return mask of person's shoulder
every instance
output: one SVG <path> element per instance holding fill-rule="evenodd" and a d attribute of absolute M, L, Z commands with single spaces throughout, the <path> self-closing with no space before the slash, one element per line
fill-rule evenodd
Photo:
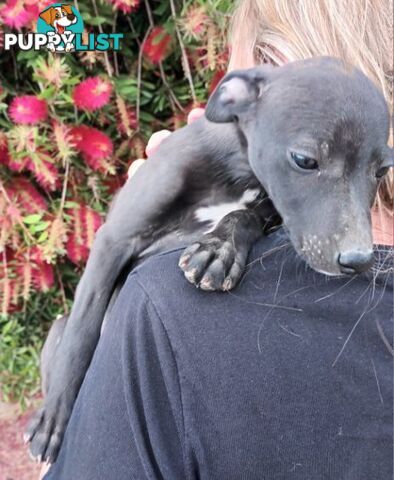
<path fill-rule="evenodd" d="M 208 292 L 196 287 L 188 281 L 179 265 L 180 258 L 185 247 L 177 248 L 153 255 L 145 260 L 132 270 L 120 294 L 118 304 L 122 310 L 132 312 L 132 316 L 143 310 L 147 313 L 144 317 L 144 321 L 162 325 L 173 343 L 177 343 L 180 338 L 193 337 L 198 344 L 197 331 L 201 334 L 200 338 L 207 342 L 205 332 L 210 331 L 214 339 L 217 333 L 217 329 L 228 328 L 228 323 L 219 321 L 230 316 L 243 326 L 243 320 L 249 316 L 257 318 L 261 312 L 255 312 L 261 302 L 273 295 L 276 287 L 275 271 L 280 267 L 282 246 L 288 246 L 289 242 L 286 236 L 276 232 L 270 235 L 262 237 L 251 249 L 245 268 L 245 272 L 238 285 L 229 292 L 218 291 Z M 225 334 L 221 332 L 218 338 Z"/>
<path fill-rule="evenodd" d="M 126 288 L 130 288 L 130 285 L 136 281 L 152 301 L 156 298 L 169 298 L 183 302 L 187 301 L 191 301 L 199 295 L 204 294 L 216 298 L 216 295 L 222 296 L 222 292 L 214 293 L 216 292 L 204 292 L 196 288 L 187 281 L 182 270 L 179 266 L 179 259 L 185 247 L 178 248 L 154 255 L 145 260 L 131 272 L 126 284 Z M 275 263 L 282 252 L 288 248 L 290 244 L 288 239 L 284 232 L 281 230 L 270 234 L 272 235 L 262 237 L 251 249 L 245 269 L 248 273 L 248 283 L 253 278 L 268 274 L 266 270 L 254 266 L 260 267 L 262 262 L 265 258 L 274 259 Z M 243 287 L 243 281 L 237 289 L 237 293 L 242 295 Z M 276 267 L 267 264 L 267 268 L 271 270 Z"/>
<path fill-rule="evenodd" d="M 182 276 L 178 275 L 179 268 L 178 263 L 184 247 L 180 247 L 160 253 L 154 255 L 142 261 L 138 266 L 133 269 L 128 278 L 128 282 L 135 281 L 139 283 L 144 290 L 150 290 L 157 291 L 161 286 L 168 285 L 170 282 L 173 285 L 182 280 Z"/>
<path fill-rule="evenodd" d="M 189 338 L 189 343 L 206 346 L 218 338 L 226 338 L 236 332 L 245 334 L 245 327 L 257 332 L 267 317 L 281 325 L 299 322 L 313 329 L 320 322 L 326 323 L 330 329 L 334 321 L 349 325 L 366 316 L 366 312 L 372 311 L 378 318 L 388 318 L 388 312 L 392 312 L 393 276 L 387 269 L 387 253 L 380 251 L 378 257 L 384 258 L 377 267 L 379 274 L 375 271 L 352 277 L 328 277 L 311 269 L 296 253 L 284 230 L 280 230 L 258 240 L 250 252 L 244 274 L 237 286 L 229 292 L 207 292 L 197 288 L 186 280 L 178 263 L 183 249 L 181 248 L 155 255 L 147 259 L 130 274 L 121 294 L 123 308 L 135 312 L 142 301 L 154 322 L 163 326 L 174 345 Z"/>

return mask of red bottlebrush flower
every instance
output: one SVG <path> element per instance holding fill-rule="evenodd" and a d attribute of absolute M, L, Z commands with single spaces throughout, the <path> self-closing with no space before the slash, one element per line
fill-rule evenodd
<path fill-rule="evenodd" d="M 185 33 L 189 36 L 196 39 L 200 38 L 205 32 L 211 20 L 207 14 L 205 8 L 202 6 L 191 6 L 188 10 L 186 14 L 181 21 L 181 26 Z"/>
<path fill-rule="evenodd" d="M 33 20 L 32 13 L 29 9 L 26 9 L 23 0 L 9 0 L 0 10 L 0 16 L 6 25 L 12 28 L 19 29 L 26 26 Z"/>
<path fill-rule="evenodd" d="M 33 266 L 28 255 L 27 258 L 23 258 L 21 254 L 20 257 L 22 257 L 15 268 L 18 280 L 21 280 L 20 285 L 20 295 L 23 299 L 27 300 L 30 294 L 32 285 L 32 274 Z M 18 301 L 18 298 L 15 299 Z"/>
<path fill-rule="evenodd" d="M 139 5 L 139 0 L 109 0 L 109 3 L 113 4 L 115 8 L 120 10 L 125 14 L 129 14 L 137 9 Z"/>
<path fill-rule="evenodd" d="M 36 96 L 28 95 L 14 98 L 9 108 L 9 114 L 14 123 L 23 124 L 36 124 L 47 119 L 48 115 L 47 103 L 43 100 L 38 99 Z"/>
<path fill-rule="evenodd" d="M 79 264 L 85 262 L 88 257 L 90 249 L 93 243 L 95 233 L 102 224 L 102 218 L 98 213 L 85 204 L 81 204 L 77 207 L 68 212 L 72 217 L 72 223 L 68 240 L 66 244 L 67 257 L 75 264 Z"/>
<path fill-rule="evenodd" d="M 134 109 L 129 106 L 128 107 L 122 98 L 118 97 L 117 100 L 118 111 L 117 116 L 117 124 L 119 132 L 123 135 L 130 136 L 131 132 L 137 128 L 137 122 L 136 113 Z"/>
<path fill-rule="evenodd" d="M 25 9 L 30 13 L 34 22 L 37 22 L 38 15 L 51 3 L 47 0 L 24 0 Z"/>
<path fill-rule="evenodd" d="M 36 155 L 25 159 L 25 166 L 28 170 L 32 172 L 40 186 L 45 190 L 53 191 L 57 189 L 60 185 L 59 173 L 55 165 L 50 161 L 51 157 L 49 153 L 40 151 Z"/>
<path fill-rule="evenodd" d="M 127 180 L 127 175 L 122 174 L 124 175 L 120 175 L 110 176 L 103 180 L 102 184 L 107 188 L 106 193 L 112 196 L 116 194 L 115 193 L 119 191 L 119 189 L 123 187 Z"/>
<path fill-rule="evenodd" d="M 30 157 L 26 157 L 22 158 L 17 156 L 13 157 L 9 155 L 7 145 L 4 145 L 0 135 L 0 163 L 4 164 L 13 171 L 20 172 L 25 169 L 26 169 L 33 173 L 38 183 L 46 190 L 55 191 L 60 185 L 60 181 L 58 171 L 56 167 L 51 160 L 51 155 L 45 151 L 39 150 Z"/>
<path fill-rule="evenodd" d="M 160 26 L 155 26 L 152 30 L 145 42 L 143 46 L 143 52 L 146 57 L 153 63 L 158 63 L 163 60 L 168 54 L 171 41 L 171 36 Z"/>
<path fill-rule="evenodd" d="M 54 284 L 54 273 L 52 265 L 46 262 L 42 251 L 36 246 L 35 246 L 30 249 L 29 257 L 32 263 L 32 268 L 31 272 L 32 280 L 32 284 L 40 291 L 45 292 L 49 290 Z"/>
<path fill-rule="evenodd" d="M 7 138 L 4 134 L 0 132 L 0 164 L 4 165 L 9 166 L 10 158 Z"/>
<path fill-rule="evenodd" d="M 45 292 L 49 290 L 54 284 L 54 272 L 53 267 L 51 264 L 44 262 L 37 264 L 33 267 L 32 272 L 32 281 L 38 290 Z"/>
<path fill-rule="evenodd" d="M 0 273 L 0 311 L 3 316 L 10 312 L 13 308 L 12 306 L 16 283 L 18 279 L 11 278 L 11 274 L 13 273 L 13 269 L 11 263 L 13 262 L 15 255 L 14 251 L 6 247 L 0 254 L 0 260 L 1 264 Z M 0 217 L 0 222 L 4 221 Z"/>
<path fill-rule="evenodd" d="M 12 185 L 8 185 L 6 188 L 7 194 L 14 204 L 18 205 L 23 213 L 23 214 L 27 215 L 43 211 L 47 209 L 47 204 L 43 196 L 39 193 L 28 179 L 24 177 L 14 177 L 12 180 Z"/>
<path fill-rule="evenodd" d="M 76 106 L 81 110 L 92 111 L 99 109 L 108 104 L 112 91 L 112 85 L 108 82 L 99 77 L 90 77 L 76 86 L 73 92 L 73 99 Z"/>
<path fill-rule="evenodd" d="M 75 153 L 71 133 L 71 128 L 65 124 L 54 121 L 52 124 L 52 139 L 55 144 L 57 152 L 56 158 L 62 161 L 63 165 L 72 158 Z"/>
<path fill-rule="evenodd" d="M 6 248 L 0 255 L 0 263 L 5 264 L 5 268 L 0 269 L 0 295 L 1 313 L 6 314 L 19 310 L 18 303 L 21 298 L 28 299 L 32 288 L 45 292 L 54 285 L 55 281 L 53 266 L 45 262 L 42 252 L 38 247 L 34 247 L 16 252 L 10 248 Z"/>
<path fill-rule="evenodd" d="M 82 125 L 77 127 L 72 128 L 71 133 L 76 149 L 81 152 L 87 164 L 94 170 L 100 171 L 104 173 L 108 172 L 110 166 L 107 160 L 110 158 L 113 152 L 113 145 L 111 139 L 104 133 L 94 128 Z"/>
<path fill-rule="evenodd" d="M 28 158 L 16 158 L 9 156 L 8 168 L 11 170 L 16 172 L 20 172 L 25 169 L 28 162 Z"/>
<path fill-rule="evenodd" d="M 42 213 L 47 209 L 47 205 L 44 199 L 31 184 L 26 178 L 22 177 L 12 179 L 12 183 L 4 186 L 5 195 L 0 196 L 0 244 L 4 246 L 6 244 L 18 247 L 19 243 L 19 239 L 13 227 L 22 222 L 23 217 L 33 214 Z"/>

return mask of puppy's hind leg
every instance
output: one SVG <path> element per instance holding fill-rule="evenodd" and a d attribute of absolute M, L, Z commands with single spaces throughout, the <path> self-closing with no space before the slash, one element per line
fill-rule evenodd
<path fill-rule="evenodd" d="M 185 134 L 185 130 L 180 130 L 165 141 L 157 153 L 146 162 L 120 192 L 105 224 L 98 231 L 87 264 L 85 271 L 77 288 L 74 304 L 60 343 L 56 352 L 53 368 L 55 373 L 50 377 L 50 384 L 44 406 L 31 420 L 25 436 L 30 443 L 31 454 L 38 459 L 53 463 L 57 456 L 72 409 L 80 387 L 91 360 L 98 341 L 104 316 L 112 291 L 121 272 L 128 263 L 136 259 L 141 251 L 151 244 L 155 234 L 154 228 L 159 218 L 167 212 L 171 204 L 182 192 L 188 169 L 193 162 L 193 151 L 187 157 L 179 144 Z M 195 142 L 197 155 L 202 151 L 197 142 Z M 194 144 L 193 139 L 187 136 L 187 140 Z"/>
<path fill-rule="evenodd" d="M 56 319 L 51 327 L 41 352 L 40 361 L 41 387 L 43 395 L 46 396 L 49 389 L 51 372 L 54 364 L 56 352 L 62 338 L 67 322 L 68 317 L 66 315 Z"/>
<path fill-rule="evenodd" d="M 99 229 L 85 271 L 77 288 L 74 305 L 69 318 L 61 340 L 55 352 L 53 365 L 49 377 L 49 387 L 43 408 L 33 417 L 28 427 L 25 439 L 30 442 L 30 453 L 41 461 L 47 460 L 52 463 L 56 457 L 79 389 L 89 365 L 99 338 L 102 321 L 113 287 L 121 270 L 133 255 L 133 251 L 138 248 L 138 238 L 134 242 L 125 237 L 125 232 L 120 231 L 120 240 L 116 239 L 111 233 L 111 221 Z"/>

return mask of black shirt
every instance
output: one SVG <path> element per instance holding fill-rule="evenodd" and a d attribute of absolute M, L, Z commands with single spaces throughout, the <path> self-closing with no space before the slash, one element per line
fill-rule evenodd
<path fill-rule="evenodd" d="M 130 275 L 115 305 L 77 400 L 58 459 L 45 479 L 82 480 L 138 480 L 153 479 L 248 480 L 283 479 L 384 480 L 393 478 L 393 360 L 392 351 L 394 314 L 392 250 L 380 251 L 374 273 L 352 277 L 327 277 L 310 270 L 296 255 L 280 231 L 260 241 L 253 250 L 248 269 L 240 285 L 230 293 L 209 293 L 198 290 L 187 282 L 177 264 L 181 250 L 152 257 Z"/>

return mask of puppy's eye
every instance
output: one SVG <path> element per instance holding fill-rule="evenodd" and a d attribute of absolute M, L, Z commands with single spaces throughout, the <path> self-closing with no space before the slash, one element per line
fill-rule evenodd
<path fill-rule="evenodd" d="M 314 158 L 310 157 L 294 152 L 290 152 L 290 155 L 292 159 L 298 167 L 304 170 L 313 170 L 318 168 L 318 164 L 316 160 Z"/>
<path fill-rule="evenodd" d="M 376 173 L 376 178 L 380 179 L 381 178 L 385 176 L 388 172 L 389 171 L 389 167 L 381 167 Z"/>

